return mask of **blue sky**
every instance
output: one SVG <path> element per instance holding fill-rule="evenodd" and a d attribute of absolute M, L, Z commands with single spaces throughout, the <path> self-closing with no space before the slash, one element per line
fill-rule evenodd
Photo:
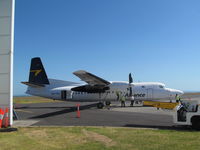
<path fill-rule="evenodd" d="M 23 81 L 27 81 L 31 57 L 41 57 L 48 76 L 51 78 L 74 81 L 81 81 L 71 73 L 80 69 L 86 70 L 108 80 L 114 81 L 118 80 L 127 81 L 129 72 L 133 73 L 134 82 L 151 81 L 163 82 L 168 87 L 174 88 L 186 91 L 200 91 L 200 85 L 200 1 L 196 0 L 125 0 L 16 0 L 15 27 L 15 42 L 14 65 L 14 95 L 20 95 L 24 94 L 26 87 L 19 82 Z"/>

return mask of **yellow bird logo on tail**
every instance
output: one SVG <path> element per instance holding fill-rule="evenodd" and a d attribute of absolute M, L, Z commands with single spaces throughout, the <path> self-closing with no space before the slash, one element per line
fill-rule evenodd
<path fill-rule="evenodd" d="M 42 69 L 38 70 L 33 70 L 29 71 L 34 73 L 34 76 L 37 76 L 41 71 L 42 73 Z"/>

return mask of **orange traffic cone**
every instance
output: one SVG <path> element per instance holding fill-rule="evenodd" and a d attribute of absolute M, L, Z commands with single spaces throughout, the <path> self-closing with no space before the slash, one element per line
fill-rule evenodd
<path fill-rule="evenodd" d="M 9 125 L 9 109 L 7 107 L 5 110 L 5 114 L 4 127 L 6 127 L 6 129 Z"/>
<path fill-rule="evenodd" d="M 4 113 L 3 109 L 0 108 L 0 128 L 2 128 L 2 124 L 4 115 Z"/>
<path fill-rule="evenodd" d="M 80 104 L 77 104 L 77 118 L 80 118 Z"/>

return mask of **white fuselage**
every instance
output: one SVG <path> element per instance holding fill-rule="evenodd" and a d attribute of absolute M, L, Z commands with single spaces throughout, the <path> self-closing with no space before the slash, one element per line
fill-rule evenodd
<path fill-rule="evenodd" d="M 114 101 L 119 100 L 119 96 L 115 93 L 119 93 L 120 96 L 126 96 L 129 92 L 128 88 L 130 83 L 126 82 L 109 82 L 111 83 L 109 86 L 109 90 L 107 90 L 103 93 L 95 93 L 79 92 L 71 91 L 72 88 L 83 85 L 84 84 L 80 84 L 72 82 L 57 80 L 53 79 L 49 79 L 50 84 L 49 85 L 45 85 L 45 87 L 36 88 L 29 86 L 26 92 L 28 94 L 36 96 L 44 97 L 52 99 L 71 101 Z M 131 84 L 132 90 L 133 95 L 135 100 L 174 100 L 176 95 L 182 95 L 183 93 L 182 91 L 173 89 L 165 88 L 165 85 L 161 83 L 149 82 L 143 82 L 139 83 L 133 83 Z"/>

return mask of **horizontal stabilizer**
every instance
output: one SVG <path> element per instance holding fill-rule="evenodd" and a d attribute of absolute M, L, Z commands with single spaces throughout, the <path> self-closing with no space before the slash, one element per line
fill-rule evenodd
<path fill-rule="evenodd" d="M 40 88 L 46 86 L 42 84 L 38 84 L 27 82 L 21 82 L 21 83 L 26 85 L 29 86 L 36 88 Z"/>

